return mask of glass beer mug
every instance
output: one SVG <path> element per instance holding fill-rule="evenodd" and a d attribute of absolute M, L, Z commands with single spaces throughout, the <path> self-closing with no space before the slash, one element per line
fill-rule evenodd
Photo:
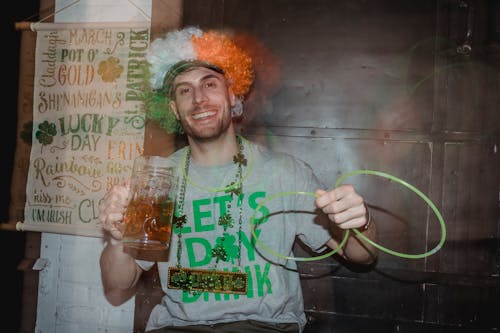
<path fill-rule="evenodd" d="M 154 261 L 167 261 L 168 257 L 172 230 L 172 219 L 174 214 L 178 182 L 177 168 L 166 158 L 158 156 L 138 156 L 134 161 L 130 184 L 128 203 L 124 217 L 123 239 L 124 251 L 138 259 Z"/>

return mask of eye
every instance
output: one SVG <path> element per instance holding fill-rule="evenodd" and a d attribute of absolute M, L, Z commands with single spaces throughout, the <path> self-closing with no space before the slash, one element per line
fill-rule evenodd
<path fill-rule="evenodd" d="M 215 80 L 210 80 L 206 82 L 205 83 L 205 88 L 207 88 L 212 89 L 217 88 L 217 84 Z"/>
<path fill-rule="evenodd" d="M 179 87 L 177 90 L 177 94 L 181 95 L 179 96 L 184 96 L 190 93 L 191 92 L 191 88 L 189 87 Z"/>

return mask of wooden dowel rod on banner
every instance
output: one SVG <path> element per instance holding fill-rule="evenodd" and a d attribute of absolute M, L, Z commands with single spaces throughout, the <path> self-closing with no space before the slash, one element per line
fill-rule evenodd
<path fill-rule="evenodd" d="M 7 221 L 9 222 L 4 222 L 0 223 L 0 230 L 11 231 L 17 231 L 16 224 L 19 221 Z"/>
<path fill-rule="evenodd" d="M 118 22 L 76 22 L 56 23 L 36 22 L 22 21 L 15 23 L 15 29 L 21 31 L 31 31 L 35 32 L 40 31 L 50 31 L 59 29 L 63 30 L 72 29 L 82 29 L 86 28 L 90 29 L 101 28 L 118 28 L 122 27 L 131 28 L 140 28 L 144 27 L 145 23 L 150 23 L 147 21 L 140 21 L 132 22 L 134 21 Z"/>
<path fill-rule="evenodd" d="M 96 237 L 103 237 L 103 233 L 102 229 L 98 227 L 94 228 L 78 228 L 72 225 L 43 225 L 31 224 L 33 223 L 16 222 L 16 230 L 19 231 L 49 232 L 60 234 L 75 235 L 81 236 Z"/>
<path fill-rule="evenodd" d="M 24 30 L 32 30 L 31 27 L 31 26 L 33 22 L 26 21 L 23 21 L 19 22 L 15 22 L 15 30 L 21 31 Z"/>
<path fill-rule="evenodd" d="M 83 229 L 79 229 L 72 226 L 56 225 L 54 226 L 40 225 L 22 222 L 23 221 L 10 221 L 6 222 L 0 222 L 0 230 L 11 231 L 24 231 L 45 232 L 49 232 L 65 234 L 74 235 L 94 237 L 103 237 L 103 232 L 101 228 L 97 227 L 95 229 L 91 228 Z"/>

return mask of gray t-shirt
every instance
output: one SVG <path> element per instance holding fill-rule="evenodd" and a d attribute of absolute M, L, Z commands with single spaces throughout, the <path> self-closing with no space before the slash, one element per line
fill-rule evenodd
<path fill-rule="evenodd" d="M 275 323 L 297 323 L 302 329 L 306 322 L 303 306 L 303 298 L 295 260 L 286 260 L 283 256 L 293 257 L 292 249 L 296 236 L 314 251 L 322 250 L 331 235 L 316 219 L 313 192 L 322 187 L 307 164 L 287 154 L 271 152 L 260 146 L 243 139 L 247 165 L 242 172 L 243 184 L 242 193 L 239 197 L 223 191 L 216 191 L 236 180 L 237 165 L 232 163 L 216 167 L 202 167 L 191 161 L 187 175 L 184 208 L 187 219 L 182 236 L 181 267 L 200 269 L 235 270 L 248 273 L 248 289 L 246 295 L 212 293 L 206 292 L 195 294 L 191 292 L 167 288 L 168 267 L 177 266 L 178 237 L 173 233 L 169 262 L 158 262 L 158 268 L 163 290 L 166 294 L 150 315 L 146 330 L 156 329 L 166 326 L 177 326 L 220 323 L 242 320 L 254 320 Z M 235 256 L 228 258 L 226 262 L 212 257 L 212 249 L 225 231 L 229 235 L 226 239 L 233 237 L 235 247 L 239 242 L 239 203 L 242 212 L 240 257 Z M 186 176 L 184 169 L 186 154 L 185 148 L 174 153 L 171 158 L 178 164 L 181 179 Z M 228 209 L 233 218 L 233 226 L 225 230 L 216 222 Z M 142 269 L 150 269 L 154 263 L 137 260 Z M 256 242 L 251 231 L 252 223 L 255 228 Z"/>

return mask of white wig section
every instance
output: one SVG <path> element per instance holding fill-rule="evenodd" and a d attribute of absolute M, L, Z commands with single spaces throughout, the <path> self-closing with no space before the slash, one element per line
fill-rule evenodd
<path fill-rule="evenodd" d="M 151 73 L 150 84 L 153 89 L 160 89 L 163 85 L 163 81 L 166 74 L 173 65 L 182 60 L 196 60 L 197 56 L 193 47 L 191 38 L 194 34 L 198 37 L 202 36 L 202 31 L 195 27 L 189 27 L 184 29 L 171 32 L 169 32 L 165 38 L 157 38 L 151 43 L 145 58 L 151 65 Z"/>

